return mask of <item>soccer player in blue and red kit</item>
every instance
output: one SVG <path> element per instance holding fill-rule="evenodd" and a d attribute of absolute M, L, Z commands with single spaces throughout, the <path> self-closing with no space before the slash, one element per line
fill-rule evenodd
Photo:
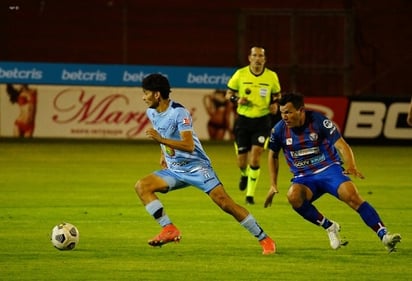
<path fill-rule="evenodd" d="M 161 202 L 155 193 L 159 192 L 163 193 L 190 186 L 196 187 L 206 194 L 225 212 L 231 215 L 257 239 L 262 247 L 264 255 L 273 254 L 277 250 L 274 241 L 264 232 L 255 219 L 245 208 L 234 202 L 227 193 L 211 165 L 211 161 L 205 152 L 192 126 L 192 119 L 190 113 L 180 104 L 169 98 L 170 88 L 168 79 L 160 74 L 151 74 L 143 79 L 142 83 L 143 93 L 143 100 L 148 106 L 146 113 L 154 127 L 146 130 L 147 137 L 160 144 L 161 152 L 160 163 L 162 168 L 136 181 L 135 189 L 137 194 L 147 211 L 159 224 L 163 228 L 160 233 L 147 242 L 152 246 L 161 246 L 167 243 L 181 240 L 181 233 L 166 213 Z"/>
<path fill-rule="evenodd" d="M 330 246 L 334 249 L 338 249 L 341 245 L 345 245 L 348 241 L 341 241 L 339 234 L 340 228 L 339 224 L 327 218 L 318 211 L 313 202 L 326 193 L 330 194 L 344 202 L 359 214 L 362 219 L 378 236 L 389 252 L 394 251 L 396 245 L 401 239 L 400 234 L 390 234 L 374 208 L 360 196 L 355 185 L 348 175 L 364 178 L 357 168 L 352 150 L 342 136 L 333 122 L 320 113 L 313 111 L 305 110 L 303 95 L 296 93 L 285 93 L 279 100 L 279 104 L 282 120 L 275 125 L 270 136 L 268 161 L 271 185 L 264 206 L 271 206 L 274 195 L 278 192 L 277 182 L 279 168 L 278 155 L 281 149 L 293 175 L 292 183 L 287 194 L 288 201 L 296 212 L 309 222 L 322 227 L 326 230 L 330 241 Z M 346 169 L 341 166 L 344 162 Z"/>

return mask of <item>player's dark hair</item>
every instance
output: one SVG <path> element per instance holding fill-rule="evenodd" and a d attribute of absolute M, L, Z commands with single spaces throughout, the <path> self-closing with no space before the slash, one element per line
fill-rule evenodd
<path fill-rule="evenodd" d="M 142 82 L 142 88 L 146 90 L 153 91 L 159 91 L 163 99 L 168 99 L 171 91 L 170 89 L 170 85 L 168 79 L 164 76 L 160 74 L 151 74 L 145 77 Z"/>
<path fill-rule="evenodd" d="M 290 102 L 291 103 L 293 104 L 294 108 L 299 109 L 303 107 L 304 105 L 304 98 L 302 94 L 294 92 L 286 92 L 288 93 L 283 93 L 282 92 L 281 97 L 278 101 L 279 105 L 283 106 Z"/>

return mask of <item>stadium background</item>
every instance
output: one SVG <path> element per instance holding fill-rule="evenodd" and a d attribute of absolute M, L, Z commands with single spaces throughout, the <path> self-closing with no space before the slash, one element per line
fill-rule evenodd
<path fill-rule="evenodd" d="M 408 84 L 412 45 L 412 30 L 407 28 L 412 11 L 412 2 L 405 0 L 384 1 L 380 0 L 348 1 L 327 0 L 261 1 L 204 1 L 200 3 L 184 0 L 172 1 L 92 0 L 83 1 L 7 0 L 0 3 L 0 33 L 4 43 L 0 45 L 0 62 L 23 62 L 132 65 L 235 68 L 247 64 L 247 53 L 251 45 L 263 45 L 267 49 L 268 66 L 279 74 L 283 91 L 299 91 L 309 97 L 348 97 L 351 101 L 356 100 L 376 102 L 379 109 L 383 103 L 382 124 L 378 122 L 377 137 L 387 140 L 398 134 L 409 142 L 411 134 L 404 121 L 406 105 L 412 95 Z M 386 125 L 391 108 L 395 108 L 391 123 Z M 361 132 L 353 137 L 362 137 L 366 134 Z M 355 115 L 355 126 L 360 126 Z"/>
<path fill-rule="evenodd" d="M 298 90 L 308 95 L 351 95 L 412 96 L 408 81 L 410 75 L 409 66 L 412 60 L 412 29 L 408 28 L 412 12 L 412 2 L 407 0 L 371 0 L 355 1 L 345 0 L 237 1 L 203 1 L 199 2 L 187 0 L 172 1 L 94 0 L 64 0 L 58 1 L 36 0 L 5 0 L 0 5 L 0 32 L 2 40 L 0 47 L 0 61 L 52 62 L 200 66 L 235 67 L 247 63 L 247 51 L 252 44 L 264 45 L 268 52 L 268 66 L 276 69 L 280 76 L 284 90 Z M 14 6 L 19 6 L 19 10 L 9 10 Z"/>

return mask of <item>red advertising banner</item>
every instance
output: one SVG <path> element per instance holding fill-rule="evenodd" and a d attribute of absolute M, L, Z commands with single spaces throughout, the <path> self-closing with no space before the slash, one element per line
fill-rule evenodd
<path fill-rule="evenodd" d="M 98 138 L 121 139 L 138 139 L 145 138 L 144 129 L 150 125 L 145 113 L 146 107 L 142 100 L 142 88 L 122 87 L 70 86 L 57 86 L 41 85 L 31 86 L 24 92 L 25 98 L 21 97 L 13 102 L 7 92 L 6 85 L 2 85 L 0 100 L 0 135 L 4 137 L 22 136 L 48 138 Z M 171 97 L 185 106 L 192 114 L 196 131 L 200 138 L 205 139 L 209 138 L 207 129 L 208 117 L 203 101 L 203 97 L 211 94 L 215 90 L 189 89 L 173 89 Z M 35 97 L 29 97 L 29 92 L 35 93 Z M 20 90 L 21 85 L 14 85 L 15 88 Z"/>
<path fill-rule="evenodd" d="M 146 105 L 142 100 L 142 89 L 138 87 L 80 86 L 62 85 L 29 85 L 25 88 L 22 84 L 0 85 L 0 137 L 76 138 L 123 139 L 146 139 L 144 131 L 150 125 L 145 113 Z M 406 124 L 406 116 L 409 106 L 409 100 L 392 98 L 382 99 L 364 98 L 350 99 L 346 97 L 305 97 L 306 109 L 319 111 L 335 122 L 347 140 L 369 143 L 371 139 L 375 143 L 396 143 L 405 142 L 409 143 L 412 138 L 412 128 Z M 231 104 L 224 99 L 224 92 L 213 89 L 173 88 L 171 98 L 182 104 L 191 112 L 196 133 L 203 140 L 229 140 L 232 136 L 231 131 L 234 120 L 234 113 Z"/>
<path fill-rule="evenodd" d="M 305 107 L 308 109 L 321 112 L 330 119 L 334 121 L 340 130 L 343 131 L 345 124 L 345 120 L 349 102 L 346 97 L 305 97 Z"/>

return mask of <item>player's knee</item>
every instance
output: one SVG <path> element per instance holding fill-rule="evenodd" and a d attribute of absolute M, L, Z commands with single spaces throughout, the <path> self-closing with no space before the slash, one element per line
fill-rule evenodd
<path fill-rule="evenodd" d="M 344 201 L 349 205 L 352 209 L 357 210 L 364 201 L 359 195 L 358 193 L 352 193 L 347 196 Z"/>
<path fill-rule="evenodd" d="M 287 198 L 290 205 L 295 208 L 300 206 L 301 205 L 301 201 L 296 199 L 298 198 L 292 194 L 289 194 L 288 192 Z"/>
<path fill-rule="evenodd" d="M 137 194 L 138 192 L 139 194 L 140 186 L 140 180 L 139 180 L 135 183 L 134 188 Z"/>
<path fill-rule="evenodd" d="M 148 188 L 148 184 L 147 183 L 144 179 L 141 179 L 137 181 L 134 187 L 135 190 L 138 195 L 140 196 L 145 193 L 145 192 Z"/>
<path fill-rule="evenodd" d="M 364 201 L 359 194 L 353 183 L 349 183 L 351 184 L 346 184 L 341 186 L 338 190 L 338 195 L 339 199 L 347 204 L 352 208 L 356 210 L 359 208 L 359 207 Z"/>
<path fill-rule="evenodd" d="M 287 197 L 288 201 L 292 206 L 293 208 L 297 208 L 301 206 L 303 203 L 305 199 L 304 193 L 301 192 L 301 190 L 292 187 L 288 190 Z"/>

